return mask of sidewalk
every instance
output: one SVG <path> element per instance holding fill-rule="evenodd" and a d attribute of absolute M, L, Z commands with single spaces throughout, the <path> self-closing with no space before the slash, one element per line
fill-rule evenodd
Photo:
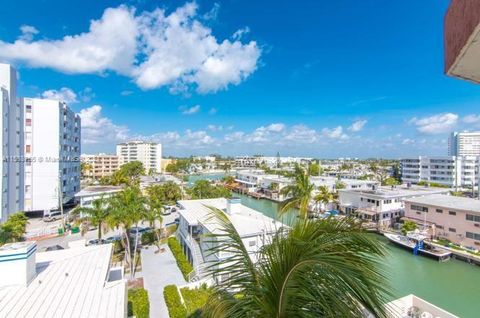
<path fill-rule="evenodd" d="M 143 276 L 144 280 L 144 288 L 148 290 L 150 305 L 150 317 L 169 318 L 168 311 L 164 299 L 163 290 L 166 285 L 174 284 L 175 285 L 183 285 L 187 283 L 184 278 L 177 265 L 174 257 L 167 245 L 165 244 L 160 247 L 165 248 L 165 252 L 155 254 L 154 252 L 158 249 L 154 246 L 151 246 L 147 249 L 142 249 L 141 255 Z"/>

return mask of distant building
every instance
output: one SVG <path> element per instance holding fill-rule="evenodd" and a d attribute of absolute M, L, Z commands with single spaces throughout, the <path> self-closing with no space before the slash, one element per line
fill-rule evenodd
<path fill-rule="evenodd" d="M 2 158 L 2 162 L 0 168 L 1 181 L 0 188 L 1 193 L 0 198 L 0 223 L 5 221 L 10 214 L 24 209 L 24 170 L 23 157 L 24 155 L 23 126 L 24 115 L 23 110 L 17 102 L 16 88 L 17 82 L 17 72 L 12 66 L 0 63 L 0 102 L 2 119 L 0 122 L 0 136 L 2 147 L 0 147 L 0 154 Z"/>
<path fill-rule="evenodd" d="M 480 132 L 452 132 L 449 138 L 449 143 L 448 156 L 480 156 Z"/>
<path fill-rule="evenodd" d="M 141 161 L 147 173 L 152 169 L 157 172 L 161 172 L 162 163 L 162 145 L 157 143 L 152 142 L 136 141 L 131 141 L 123 143 L 117 144 L 116 151 L 117 156 L 121 159 L 119 160 L 120 165 L 131 162 L 136 161 Z"/>
<path fill-rule="evenodd" d="M 113 251 L 112 244 L 99 245 L 86 247 L 84 242 L 77 244 L 70 243 L 70 247 L 66 249 L 46 252 L 37 252 L 37 246 L 35 242 L 9 243 L 0 247 L 0 317 L 103 317 L 108 318 L 127 317 L 127 288 L 122 267 L 111 267 L 111 259 Z"/>
<path fill-rule="evenodd" d="M 36 211 L 48 209 L 58 209 L 60 200 L 59 196 L 61 193 L 63 203 L 73 200 L 75 193 L 80 191 L 80 164 L 81 142 L 81 121 L 79 115 L 74 113 L 63 101 L 32 98 L 21 98 L 21 104 L 25 113 L 24 133 L 25 147 L 25 200 L 24 207 L 25 211 Z"/>
<path fill-rule="evenodd" d="M 240 156 L 235 158 L 235 167 L 240 168 L 257 168 L 264 165 L 270 168 L 274 168 L 278 167 L 283 164 L 291 165 L 296 164 L 307 164 L 311 162 L 314 158 L 294 157 L 280 157 L 250 156 Z"/>
<path fill-rule="evenodd" d="M 433 195 L 424 197 L 410 198 L 405 200 L 405 218 L 413 221 L 417 223 L 421 226 L 425 224 L 430 230 L 430 234 L 436 237 L 445 238 L 454 243 L 473 248 L 480 249 L 480 201 L 476 199 L 444 195 Z"/>
<path fill-rule="evenodd" d="M 381 186 L 373 190 L 351 189 L 344 189 L 338 190 L 339 196 L 339 206 L 341 211 L 347 215 L 354 215 L 367 222 L 371 222 L 376 225 L 383 227 L 390 227 L 400 220 L 404 215 L 405 207 L 404 201 L 410 198 L 427 196 L 435 194 L 441 194 L 448 193 L 450 189 L 438 188 L 432 188 L 413 186 L 402 186 L 393 187 Z"/>
<path fill-rule="evenodd" d="M 421 181 L 433 182 L 450 187 L 470 187 L 473 185 L 478 185 L 479 177 L 480 156 L 437 156 L 433 157 L 425 156 L 405 158 L 400 160 L 401 164 L 402 180 L 405 183 L 417 183 Z"/>
<path fill-rule="evenodd" d="M 123 186 L 89 186 L 79 191 L 75 196 L 80 203 L 80 207 L 91 207 L 93 201 L 102 198 L 107 199 L 113 196 L 117 193 L 123 190 Z"/>
<path fill-rule="evenodd" d="M 161 163 L 161 170 L 156 172 L 162 173 L 166 172 L 166 167 L 170 164 L 171 164 L 175 163 L 175 159 L 167 158 L 162 158 Z"/>
<path fill-rule="evenodd" d="M 120 165 L 119 163 L 120 159 L 118 155 L 100 154 L 95 154 L 93 155 L 85 154 L 81 156 L 81 161 L 86 164 L 87 164 L 91 167 L 85 173 L 85 177 L 98 179 L 104 177 L 110 176 L 119 169 Z"/>

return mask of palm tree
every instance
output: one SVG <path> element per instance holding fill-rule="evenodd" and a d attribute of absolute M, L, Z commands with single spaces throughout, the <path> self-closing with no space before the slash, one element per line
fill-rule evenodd
<path fill-rule="evenodd" d="M 290 209 L 298 207 L 299 209 L 299 214 L 300 218 L 304 219 L 308 219 L 308 214 L 309 204 L 312 199 L 314 187 L 314 185 L 310 183 L 308 174 L 303 169 L 296 165 L 293 184 L 285 187 L 279 192 L 283 195 L 289 198 L 279 204 L 279 211 L 280 215 L 287 213 Z"/>
<path fill-rule="evenodd" d="M 93 201 L 91 207 L 81 207 L 76 209 L 75 214 L 79 214 L 81 222 L 88 221 L 98 227 L 98 239 L 101 239 L 102 235 L 102 230 L 105 226 L 111 210 L 108 209 L 108 202 L 102 197 Z"/>
<path fill-rule="evenodd" d="M 384 246 L 363 230 L 358 222 L 347 218 L 341 220 L 332 217 L 322 220 L 307 220 L 297 223 L 291 228 L 279 228 L 269 245 L 264 245 L 256 255 L 257 261 L 253 262 L 238 233 L 223 212 L 212 208 L 212 213 L 218 222 L 220 230 L 217 234 L 210 235 L 213 246 L 208 253 L 226 253 L 230 256 L 209 267 L 210 273 L 215 278 L 223 277 L 215 287 L 202 312 L 202 317 L 228 318 L 253 317 L 274 317 L 278 318 L 297 317 L 344 317 L 349 318 L 364 317 L 364 308 L 377 317 L 387 317 L 384 305 L 386 298 L 390 296 L 390 290 L 380 262 L 385 250 Z"/>
<path fill-rule="evenodd" d="M 108 223 L 111 227 L 120 228 L 122 231 L 122 236 L 125 240 L 126 252 L 129 258 L 130 272 L 133 278 L 135 269 L 134 262 L 136 260 L 137 244 L 136 246 L 137 240 L 135 240 L 134 253 L 133 257 L 132 257 L 130 244 L 129 231 L 133 226 L 137 226 L 140 221 L 145 218 L 147 209 L 146 208 L 146 201 L 141 192 L 140 188 L 136 186 L 129 186 L 111 198 L 109 203 L 112 211 L 110 216 L 108 219 Z"/>
<path fill-rule="evenodd" d="M 333 195 L 329 190 L 327 186 L 323 185 L 319 187 L 319 193 L 315 195 L 314 200 L 315 202 L 324 204 L 325 207 L 326 205 L 334 200 L 334 196 Z"/>

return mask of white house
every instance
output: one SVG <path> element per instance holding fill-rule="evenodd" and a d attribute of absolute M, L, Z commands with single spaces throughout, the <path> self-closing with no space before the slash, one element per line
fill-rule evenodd
<path fill-rule="evenodd" d="M 244 245 L 248 251 L 250 258 L 255 262 L 257 258 L 257 253 L 263 245 L 269 243 L 275 231 L 285 225 L 257 211 L 242 205 L 240 199 L 232 199 L 219 198 L 215 199 L 189 200 L 178 201 L 180 208 L 179 212 L 180 218 L 177 232 L 177 236 L 185 254 L 195 270 L 191 278 L 201 278 L 205 277 L 205 267 L 228 257 L 230 255 L 223 253 L 218 253 L 212 254 L 208 252 L 211 247 L 211 239 L 207 236 L 212 233 L 217 234 L 221 231 L 218 224 L 215 219 L 211 217 L 211 207 L 218 209 L 223 211 L 235 228 L 241 237 Z M 216 277 L 217 281 L 225 279 L 220 277 Z"/>
<path fill-rule="evenodd" d="M 263 180 L 266 176 L 265 172 L 262 170 L 256 169 L 258 170 L 237 170 L 236 173 L 235 181 L 240 184 L 240 186 L 244 189 L 248 190 L 250 192 L 255 192 L 259 189 L 261 184 Z"/>
<path fill-rule="evenodd" d="M 401 185 L 392 187 L 384 186 L 379 187 L 372 190 L 352 189 L 348 190 L 344 189 L 338 191 L 339 195 L 339 203 L 340 211 L 348 215 L 354 215 L 365 221 L 374 223 L 380 226 L 387 227 L 391 226 L 404 216 L 405 208 L 404 200 L 408 198 L 420 197 L 435 194 L 449 193 L 449 189 L 441 188 L 433 188 Z"/>
<path fill-rule="evenodd" d="M 91 207 L 93 201 L 102 198 L 107 199 L 113 196 L 117 193 L 123 190 L 123 186 L 89 186 L 79 191 L 75 196 L 80 203 L 80 207 Z"/>
<path fill-rule="evenodd" d="M 25 113 L 24 132 L 25 142 L 25 211 L 38 211 L 48 209 L 55 209 L 59 207 L 60 195 L 63 203 L 73 200 L 75 193 L 80 190 L 81 121 L 79 115 L 74 113 L 63 101 L 33 98 L 22 98 L 21 103 Z"/>

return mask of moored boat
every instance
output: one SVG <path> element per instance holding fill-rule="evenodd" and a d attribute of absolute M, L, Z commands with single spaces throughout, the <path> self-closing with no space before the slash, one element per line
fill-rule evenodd
<path fill-rule="evenodd" d="M 445 261 L 450 259 L 452 253 L 450 251 L 432 245 L 427 241 L 427 237 L 417 232 L 409 232 L 406 236 L 390 233 L 384 233 L 385 237 L 395 244 L 399 246 L 407 249 L 413 251 L 414 255 L 420 254 L 421 255 L 436 259 L 440 261 Z"/>

